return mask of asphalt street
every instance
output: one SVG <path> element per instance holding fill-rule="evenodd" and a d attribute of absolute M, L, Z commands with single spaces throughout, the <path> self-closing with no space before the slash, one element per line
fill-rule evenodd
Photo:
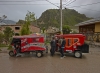
<path fill-rule="evenodd" d="M 90 48 L 90 52 L 86 54 L 83 54 L 83 56 L 80 60 L 80 58 L 75 58 L 70 54 L 66 54 L 66 58 L 62 59 L 60 59 L 60 53 L 56 53 L 52 58 L 50 55 L 50 53 L 46 54 L 44 54 L 44 56 L 40 58 L 38 58 L 34 55 L 36 54 L 26 55 L 25 55 L 21 57 L 10 57 L 8 53 L 8 52 L 5 51 L 0 53 L 0 73 L 100 73 L 100 47 L 96 48 L 98 47 L 94 48 Z"/>

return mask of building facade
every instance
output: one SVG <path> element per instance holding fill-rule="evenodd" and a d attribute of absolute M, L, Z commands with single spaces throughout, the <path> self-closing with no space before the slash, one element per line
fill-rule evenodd
<path fill-rule="evenodd" d="M 80 27 L 79 28 L 79 33 L 82 33 L 86 35 L 88 41 L 89 40 L 94 41 L 92 40 L 100 41 L 100 18 L 96 18 L 94 19 L 93 19 L 86 21 L 80 23 L 75 25 L 76 26 Z"/>
<path fill-rule="evenodd" d="M 3 32 L 3 29 L 4 31 L 6 27 L 10 27 L 14 32 L 15 35 L 19 35 L 22 27 L 21 25 L 1 25 L 0 28 L 0 32 L 4 33 Z M 31 32 L 34 33 L 40 33 L 40 28 L 36 27 L 37 26 L 30 25 L 29 27 Z"/>
<path fill-rule="evenodd" d="M 86 21 L 80 23 L 75 25 L 76 26 L 80 27 L 79 28 L 79 33 L 93 33 L 100 32 L 100 18 L 95 18 L 97 19 L 93 19 Z"/>

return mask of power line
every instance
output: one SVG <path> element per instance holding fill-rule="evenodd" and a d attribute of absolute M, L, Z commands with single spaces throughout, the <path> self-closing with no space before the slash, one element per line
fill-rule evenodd
<path fill-rule="evenodd" d="M 62 5 L 66 5 L 68 2 L 68 0 L 66 0 L 66 3 Z"/>
<path fill-rule="evenodd" d="M 66 6 L 70 5 L 71 4 L 77 0 L 73 0 L 73 1 L 67 4 Z"/>
<path fill-rule="evenodd" d="M 68 8 L 79 7 L 86 6 L 90 5 L 99 4 L 100 2 L 95 2 L 97 3 L 92 3 L 83 5 L 77 6 L 72 6 Z"/>
<path fill-rule="evenodd" d="M 33 2 L 31 1 L 0 1 L 0 2 L 4 2 L 2 3 L 7 2 Z"/>
<path fill-rule="evenodd" d="M 2 2 L 30 2 L 34 1 L 36 0 L 33 0 L 29 1 L 0 1 L 1 3 L 0 4 L 1 5 L 49 5 L 47 4 L 11 4 L 5 3 L 7 4 L 1 4 Z M 99 4 L 100 2 L 96 2 L 97 3 L 84 4 L 86 5 L 75 6 L 67 7 L 70 8 L 79 7 L 86 6 L 90 5 Z M 60 7 L 56 5 L 56 3 L 53 3 L 48 0 L 37 0 L 36 1 L 46 1 L 55 6 L 59 8 Z M 67 5 L 65 6 L 67 6 L 72 3 L 76 1 L 77 0 L 75 0 L 73 1 Z M 65 1 L 67 2 L 69 0 Z M 70 0 L 70 1 L 71 1 L 72 0 Z M 57 4 L 58 4 L 59 3 L 57 3 Z M 65 5 L 65 4 L 64 3 L 64 5 Z"/>
<path fill-rule="evenodd" d="M 77 8 L 80 8 L 93 11 L 100 12 L 100 11 L 91 9 L 79 7 Z"/>
<path fill-rule="evenodd" d="M 48 0 L 46 0 L 46 1 L 55 6 L 59 8 L 60 7 L 56 5 Z"/>
<path fill-rule="evenodd" d="M 1 5 L 52 5 L 50 4 L 41 4 L 43 3 L 39 4 L 41 3 L 35 4 L 36 3 L 32 4 L 34 3 L 30 4 L 0 4 Z"/>
<path fill-rule="evenodd" d="M 87 4 L 78 6 L 67 7 L 68 8 L 74 8 L 75 7 L 84 9 L 93 11 L 100 12 L 100 11 L 91 9 L 86 8 L 82 8 L 82 6 L 92 5 L 95 4 L 99 4 L 100 2 L 96 2 L 96 3 Z M 65 8 L 66 8 L 66 7 L 65 7 Z"/>
<path fill-rule="evenodd" d="M 18 2 L 33 2 L 33 0 L 29 1 L 0 1 L 1 2 L 0 5 L 48 5 L 50 4 L 45 4 L 39 3 L 37 4 L 33 3 L 35 4 L 32 3 L 28 4 L 30 3 L 24 4 L 16 4 Z M 35 0 L 38 1 L 46 1 L 55 6 L 59 8 L 59 6 L 55 5 L 59 3 L 53 3 L 48 0 Z M 9 2 L 17 2 L 14 4 L 10 3 L 6 3 Z M 3 3 L 2 4 L 2 2 L 3 2 Z"/>
<path fill-rule="evenodd" d="M 64 1 L 67 3 L 68 1 L 69 0 Z"/>
<path fill-rule="evenodd" d="M 66 2 L 69 2 L 65 4 L 62 4 L 67 6 L 73 3 L 73 2 L 75 2 L 76 0 L 73 0 L 73 1 L 71 0 L 69 1 L 67 0 Z M 63 7 L 65 8 L 64 6 Z M 72 1 L 72 2 L 71 2 Z"/>
<path fill-rule="evenodd" d="M 72 0 L 68 1 L 68 0 L 65 2 L 67 3 L 62 5 L 66 5 L 72 1 L 74 0 Z"/>
<path fill-rule="evenodd" d="M 0 1 L 0 2 L 4 2 L 2 3 L 7 2 L 28 2 L 39 1 L 47 1 L 45 0 L 34 0 L 22 1 L 18 0 L 20 1 Z"/>
<path fill-rule="evenodd" d="M 76 1 L 77 0 L 71 0 L 69 1 L 67 0 L 67 3 L 62 5 L 66 5 L 66 6 L 71 4 L 72 3 Z M 72 2 L 71 3 L 71 1 L 72 1 Z"/>
<path fill-rule="evenodd" d="M 67 7 L 68 8 L 74 8 L 75 7 L 84 9 L 93 11 L 98 12 L 100 12 L 100 11 L 91 9 L 86 8 L 82 8 L 82 6 L 86 6 L 95 4 L 99 4 L 100 2 L 96 2 L 96 3 L 87 4 L 78 6 Z M 65 8 L 66 8 L 66 7 L 65 7 Z"/>
<path fill-rule="evenodd" d="M 51 4 L 55 6 L 59 8 L 60 7 L 54 4 L 56 3 L 53 3 L 48 0 L 35 0 L 38 1 L 46 1 L 50 3 L 50 4 L 39 4 L 41 3 L 35 4 L 36 3 L 32 4 L 0 4 L 1 5 L 50 5 Z M 84 5 L 76 6 L 69 7 L 67 8 L 72 8 L 76 7 L 79 8 L 77 7 L 84 9 L 94 11 L 100 12 L 100 11 L 91 9 L 86 8 L 82 8 L 82 6 L 84 6 L 96 4 L 100 3 L 100 2 L 95 2 L 97 3 L 93 3 Z M 77 0 L 73 0 L 75 1 Z M 19 2 L 21 2 L 20 0 Z M 64 8 L 66 8 L 65 6 Z M 67 0 L 67 1 L 68 1 L 69 0 Z M 0 2 L 1 2 L 1 1 L 0 0 Z M 73 1 L 72 0 L 72 2 L 73 2 Z"/>

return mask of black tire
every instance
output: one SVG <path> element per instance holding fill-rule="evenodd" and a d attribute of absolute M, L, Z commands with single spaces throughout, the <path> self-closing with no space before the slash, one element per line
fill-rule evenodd
<path fill-rule="evenodd" d="M 16 56 L 15 55 L 13 51 L 9 51 L 9 55 L 12 57 Z"/>
<path fill-rule="evenodd" d="M 37 57 L 39 58 L 43 56 L 43 55 L 42 51 L 37 51 L 36 54 Z"/>
<path fill-rule="evenodd" d="M 78 58 L 82 58 L 82 52 L 80 51 L 75 51 L 74 53 L 74 57 Z"/>

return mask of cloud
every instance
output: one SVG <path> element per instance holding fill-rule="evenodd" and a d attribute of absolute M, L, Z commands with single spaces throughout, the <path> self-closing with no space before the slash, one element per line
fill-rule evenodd
<path fill-rule="evenodd" d="M 100 17 L 100 10 L 99 6 L 100 8 L 100 3 L 91 5 L 88 5 L 87 4 L 95 3 L 100 2 L 100 0 L 87 0 L 89 1 L 85 0 L 76 0 L 76 2 L 75 2 L 68 6 L 68 7 L 75 6 L 87 5 L 88 6 L 84 6 L 80 7 L 74 7 L 70 9 L 75 9 L 76 10 L 80 13 L 84 14 L 89 17 L 95 17 L 93 18 Z"/>
<path fill-rule="evenodd" d="M 58 9 L 58 7 L 57 6 L 60 6 L 60 4 L 59 4 L 60 0 L 48 0 L 56 5 L 55 7 L 54 5 L 50 4 L 49 2 L 42 0 L 40 2 L 39 0 L 26 0 L 26 1 L 32 1 L 32 2 L 10 2 L 10 3 L 8 3 L 6 2 L 6 3 L 2 3 L 0 2 L 0 8 L 1 10 L 0 10 L 0 16 L 2 16 L 4 14 L 4 15 L 7 15 L 7 19 L 10 19 L 10 20 L 15 20 L 15 21 L 18 21 L 19 19 L 24 19 L 27 12 L 28 11 L 34 12 L 35 14 L 39 18 L 41 16 L 41 14 L 48 9 Z M 95 4 L 96 5 L 84 6 L 84 7 L 74 7 L 70 9 L 74 9 L 77 10 L 79 13 L 86 14 L 87 16 L 89 16 L 89 17 L 96 17 L 100 15 L 100 12 L 99 12 L 100 10 L 99 7 L 100 7 L 100 4 Z M 77 0 L 75 2 L 71 3 L 69 6 L 66 6 L 66 7 L 68 7 L 68 8 L 72 6 L 80 6 L 80 5 L 85 5 L 85 4 L 94 3 L 94 2 L 99 2 L 99 0 L 89 0 L 87 1 L 87 0 Z M 62 0 L 64 5 L 65 4 L 69 2 L 67 0 Z M 11 4 L 11 5 L 5 5 L 5 4 Z M 25 0 L 22 0 L 22 1 L 25 1 Z M 1 4 L 4 4 L 4 5 L 1 5 Z M 17 5 L 14 5 L 14 4 L 17 4 Z M 71 0 L 69 0 L 71 2 Z M 26 6 L 25 4 L 27 4 Z M 89 10 L 90 8 L 91 10 Z M 4 0 L 7 1 L 7 0 Z M 11 0 L 8 1 L 11 1 Z M 17 0 L 14 0 L 17 1 Z M 18 1 L 21 1 L 21 0 Z M 23 4 L 21 5 L 21 4 Z M 32 5 L 32 4 L 34 4 Z M 73 0 L 72 0 L 73 1 Z M 30 5 L 29 4 L 30 4 Z M 65 6 L 64 7 L 65 7 Z"/>
<path fill-rule="evenodd" d="M 39 18 L 42 13 L 43 12 L 48 9 L 53 8 L 58 8 L 54 6 L 53 5 L 46 2 L 42 3 L 38 2 L 40 3 L 37 2 L 37 4 L 35 1 L 35 4 L 37 5 L 29 5 L 30 4 L 33 4 L 34 2 L 33 3 L 26 3 L 26 4 L 29 4 L 27 5 L 25 5 L 24 6 L 25 2 L 23 5 L 1 5 L 0 7 L 1 11 L 0 13 L 2 13 L 6 15 L 7 15 L 8 19 L 9 19 L 17 21 L 20 19 L 24 19 L 27 12 L 28 11 L 34 12 L 37 17 Z M 41 5 L 43 4 L 49 4 L 47 5 Z M 10 4 L 12 4 L 11 2 Z M 56 1 L 57 1 L 58 0 L 56 0 Z M 55 1 L 54 0 L 54 2 L 55 2 Z M 16 4 L 16 3 L 15 2 L 15 4 Z M 17 2 L 17 4 L 18 4 L 18 3 Z M 40 4 L 40 5 L 39 6 L 39 4 Z"/>

